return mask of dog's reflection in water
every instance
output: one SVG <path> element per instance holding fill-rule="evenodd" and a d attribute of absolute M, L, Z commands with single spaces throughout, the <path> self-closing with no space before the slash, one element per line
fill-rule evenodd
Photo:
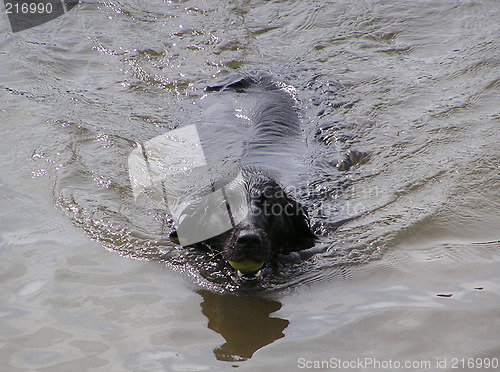
<path fill-rule="evenodd" d="M 272 299 L 256 296 L 237 296 L 229 294 L 219 294 L 207 291 L 201 291 L 200 295 L 204 298 L 201 304 L 203 314 L 208 318 L 208 327 L 221 335 L 227 341 L 213 351 L 218 360 L 229 361 L 241 361 L 251 358 L 255 351 L 283 337 L 283 332 L 289 324 L 288 320 L 270 316 L 281 308 L 281 303 Z"/>

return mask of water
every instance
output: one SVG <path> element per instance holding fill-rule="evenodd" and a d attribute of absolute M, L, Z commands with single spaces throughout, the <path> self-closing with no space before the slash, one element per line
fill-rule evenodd
<path fill-rule="evenodd" d="M 339 362 L 365 361 L 347 365 L 346 370 L 389 370 L 388 362 L 410 362 L 408 370 L 464 370 L 471 356 L 474 368 L 500 358 L 499 195 L 500 148 L 497 137 L 499 121 L 500 5 L 494 0 L 481 2 L 464 1 L 332 2 L 304 1 L 214 1 L 84 2 L 66 15 L 36 28 L 12 34 L 5 16 L 0 23 L 2 38 L 0 50 L 0 118 L 2 127 L 0 169 L 0 363 L 2 371 L 133 370 L 137 371 L 240 370 L 301 370 L 308 366 L 339 367 Z M 171 223 L 160 209 L 141 208 L 132 201 L 126 158 L 134 146 L 191 120 L 203 120 L 197 108 L 210 78 L 235 69 L 267 71 L 294 89 L 308 147 L 308 178 L 304 197 L 327 252 L 284 269 L 256 293 L 242 295 L 235 284 L 227 280 L 214 258 L 177 247 L 166 238 Z M 363 160 L 346 171 L 336 168 L 351 150 L 364 155 Z M 334 232 L 331 225 L 346 218 L 353 218 Z"/>

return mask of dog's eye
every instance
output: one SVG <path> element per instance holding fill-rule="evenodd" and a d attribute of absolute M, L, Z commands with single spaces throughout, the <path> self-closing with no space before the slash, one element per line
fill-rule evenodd
<path fill-rule="evenodd" d="M 265 203 L 267 199 L 264 193 L 260 193 L 253 199 L 255 204 L 261 206 Z"/>

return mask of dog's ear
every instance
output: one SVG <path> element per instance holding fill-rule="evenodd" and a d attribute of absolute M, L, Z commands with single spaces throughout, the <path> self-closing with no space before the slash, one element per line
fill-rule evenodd
<path fill-rule="evenodd" d="M 316 236 L 311 230 L 310 224 L 310 220 L 306 210 L 300 203 L 288 197 L 287 199 L 286 213 L 292 224 L 295 236 L 295 239 L 301 249 L 309 248 L 313 246 Z"/>

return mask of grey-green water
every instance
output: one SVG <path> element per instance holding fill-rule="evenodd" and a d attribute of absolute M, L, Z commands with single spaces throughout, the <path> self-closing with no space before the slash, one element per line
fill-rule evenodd
<path fill-rule="evenodd" d="M 386 362 L 414 362 L 409 370 L 465 370 L 471 357 L 475 367 L 500 357 L 500 181 L 500 57 L 500 4 L 496 1 L 373 1 L 339 2 L 300 1 L 213 1 L 84 2 L 62 17 L 38 27 L 12 34 L 6 16 L 0 17 L 0 109 L 0 370 L 5 371 L 128 371 L 245 370 L 302 370 L 309 366 L 338 367 L 338 361 L 379 361 L 381 365 L 351 364 L 343 370 L 388 370 Z M 314 196 L 305 201 L 329 251 L 287 268 L 263 287 L 267 290 L 250 296 L 236 296 L 237 288 L 215 270 L 209 258 L 172 245 L 165 237 L 170 225 L 161 210 L 142 209 L 132 201 L 126 158 L 137 142 L 146 141 L 189 120 L 202 120 L 196 108 L 211 77 L 237 69 L 267 71 L 295 89 L 308 149 L 310 176 L 307 186 Z M 368 154 L 364 161 L 345 172 L 335 167 L 351 149 Z M 355 217 L 332 234 L 327 226 L 346 217 Z"/>

